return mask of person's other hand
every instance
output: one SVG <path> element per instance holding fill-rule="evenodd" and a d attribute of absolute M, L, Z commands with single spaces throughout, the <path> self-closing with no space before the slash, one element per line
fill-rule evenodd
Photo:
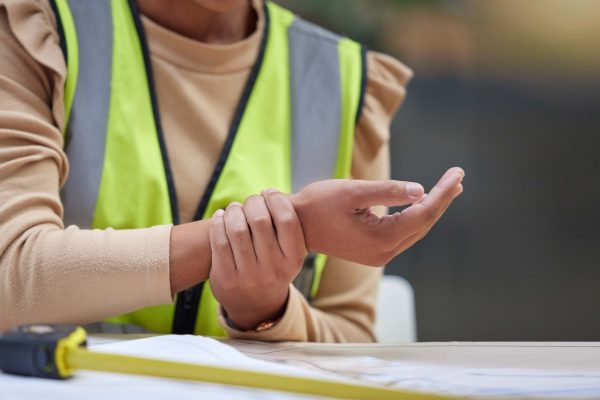
<path fill-rule="evenodd" d="M 209 277 L 211 288 L 215 297 L 221 304 L 231 322 L 241 329 L 249 329 L 264 321 L 277 318 L 283 313 L 287 301 L 289 285 L 299 273 L 307 252 L 301 225 L 294 208 L 287 196 L 277 192 L 270 193 L 266 191 L 263 196 L 255 195 L 248 198 L 243 205 L 237 202 L 232 203 L 224 210 L 219 210 L 215 213 L 209 230 L 212 256 L 212 264 Z"/>
<path fill-rule="evenodd" d="M 463 169 L 456 167 L 448 170 L 429 193 L 425 195 L 422 185 L 415 183 L 389 180 L 384 181 L 336 180 L 321 181 L 309 185 L 290 197 L 301 222 L 307 247 L 311 251 L 322 253 L 358 263 L 375 266 L 382 266 L 425 236 L 463 189 L 461 182 L 464 176 Z M 370 212 L 369 207 L 379 205 L 390 206 L 402 206 L 413 204 L 398 213 L 380 218 Z"/>

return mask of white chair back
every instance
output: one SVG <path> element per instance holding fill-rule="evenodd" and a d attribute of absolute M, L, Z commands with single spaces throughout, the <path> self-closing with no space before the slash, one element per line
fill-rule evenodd
<path fill-rule="evenodd" d="M 416 341 L 416 320 L 413 288 L 407 280 L 398 276 L 385 275 L 380 283 L 377 305 L 377 318 L 375 327 L 375 331 L 379 342 L 383 343 L 400 342 L 412 342 Z"/>

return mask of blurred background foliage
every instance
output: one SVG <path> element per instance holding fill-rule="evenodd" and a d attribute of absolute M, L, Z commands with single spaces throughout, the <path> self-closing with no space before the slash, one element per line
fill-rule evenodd
<path fill-rule="evenodd" d="M 600 1 L 589 0 L 279 0 L 281 4 L 312 21 L 364 43 L 371 49 L 391 54 L 412 68 L 416 73 L 408 89 L 408 96 L 392 125 L 392 177 L 417 180 L 430 187 L 447 167 L 458 164 L 466 170 L 465 191 L 427 238 L 400 256 L 386 268 L 386 273 L 403 275 L 415 288 L 419 340 L 600 340 L 600 156 L 600 45 Z"/>

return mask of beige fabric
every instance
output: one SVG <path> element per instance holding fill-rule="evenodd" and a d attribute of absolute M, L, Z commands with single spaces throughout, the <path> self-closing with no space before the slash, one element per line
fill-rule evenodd
<path fill-rule="evenodd" d="M 0 298 L 0 329 L 28 322 L 86 323 L 146 306 L 171 302 L 169 279 L 169 225 L 133 230 L 81 230 L 74 226 L 64 228 L 59 192 L 68 175 L 68 161 L 64 152 L 61 131 L 64 127 L 63 87 L 66 73 L 64 59 L 59 46 L 54 17 L 46 0 L 0 0 Z M 208 45 L 182 37 L 143 17 L 143 23 L 147 32 L 166 143 L 173 170 L 182 222 L 190 221 L 218 157 L 237 103 L 257 52 L 263 18 L 259 8 L 259 28 L 247 39 L 231 45 Z M 317 299 L 310 306 L 295 289 L 291 290 L 286 313 L 278 325 L 262 334 L 246 334 L 229 330 L 230 336 L 274 340 L 373 341 L 374 302 L 378 280 L 382 270 L 331 259 L 326 267 Z M 370 52 L 368 56 L 368 83 L 364 108 L 357 127 L 352 172 L 356 179 L 383 179 L 389 176 L 388 144 L 390 119 L 404 97 L 404 88 L 411 75 L 411 71 L 390 57 Z"/>

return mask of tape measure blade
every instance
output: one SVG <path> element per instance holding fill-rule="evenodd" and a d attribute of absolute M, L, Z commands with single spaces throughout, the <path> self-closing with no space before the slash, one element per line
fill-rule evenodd
<path fill-rule="evenodd" d="M 418 393 L 409 391 L 385 388 L 374 386 L 346 383 L 244 370 L 240 369 L 149 359 L 89 351 L 83 348 L 69 348 L 67 354 L 68 367 L 72 369 L 90 370 L 188 380 L 253 388 L 346 399 L 395 400 L 401 399 L 408 400 L 436 400 L 451 399 L 452 397 Z"/>

